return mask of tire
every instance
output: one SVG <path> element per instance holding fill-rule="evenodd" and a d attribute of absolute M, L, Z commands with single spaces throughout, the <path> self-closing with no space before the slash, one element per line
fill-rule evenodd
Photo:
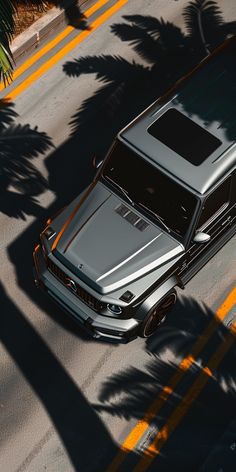
<path fill-rule="evenodd" d="M 167 315 L 171 308 L 175 304 L 177 297 L 176 290 L 173 290 L 151 309 L 148 315 L 145 319 L 141 327 L 140 332 L 140 336 L 144 338 L 150 337 L 165 320 Z"/>

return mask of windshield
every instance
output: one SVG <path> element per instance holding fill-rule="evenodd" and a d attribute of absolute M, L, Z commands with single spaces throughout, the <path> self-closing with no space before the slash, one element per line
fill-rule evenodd
<path fill-rule="evenodd" d="M 153 220 L 160 224 L 162 219 L 164 224 L 182 238 L 184 237 L 188 229 L 196 207 L 197 201 L 196 197 L 183 187 L 133 152 L 128 147 L 117 141 L 107 161 L 103 170 L 103 175 L 110 182 L 114 182 L 118 188 L 121 187 L 123 192 L 125 192 L 140 210 L 150 214 Z"/>

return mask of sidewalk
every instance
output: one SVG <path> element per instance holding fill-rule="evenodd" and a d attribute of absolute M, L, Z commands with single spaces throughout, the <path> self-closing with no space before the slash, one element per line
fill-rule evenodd
<path fill-rule="evenodd" d="M 95 2 L 95 0 L 64 0 L 59 7 L 55 7 L 50 10 L 26 30 L 14 39 L 11 44 L 11 48 L 15 63 L 21 61 L 24 57 L 32 52 L 40 46 L 42 42 L 49 38 L 53 34 L 67 25 L 75 26 L 74 25 L 78 19 L 83 17 L 83 12 L 87 7 Z"/>

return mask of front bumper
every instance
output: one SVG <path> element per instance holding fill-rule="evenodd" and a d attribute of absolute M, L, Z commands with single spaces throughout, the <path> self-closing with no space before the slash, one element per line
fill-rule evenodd
<path fill-rule="evenodd" d="M 35 284 L 46 291 L 47 294 L 65 311 L 75 319 L 93 338 L 97 339 L 122 342 L 122 343 L 126 343 L 137 337 L 138 324 L 137 320 L 130 318 L 131 319 L 111 318 L 97 313 L 84 303 L 72 292 L 59 281 L 48 269 L 43 256 L 42 250 L 39 244 L 34 250 L 33 254 L 34 266 L 34 276 Z M 62 269 L 67 272 L 69 277 L 75 278 L 74 274 L 70 273 L 70 271 L 64 268 Z"/>

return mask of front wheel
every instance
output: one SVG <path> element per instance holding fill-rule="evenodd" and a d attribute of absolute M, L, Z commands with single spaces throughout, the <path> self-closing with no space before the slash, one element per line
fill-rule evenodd
<path fill-rule="evenodd" d="M 142 324 L 140 332 L 140 336 L 146 338 L 152 335 L 156 330 L 164 321 L 169 311 L 176 301 L 177 297 L 175 289 L 165 297 L 165 298 L 151 309 L 148 315 Z"/>

